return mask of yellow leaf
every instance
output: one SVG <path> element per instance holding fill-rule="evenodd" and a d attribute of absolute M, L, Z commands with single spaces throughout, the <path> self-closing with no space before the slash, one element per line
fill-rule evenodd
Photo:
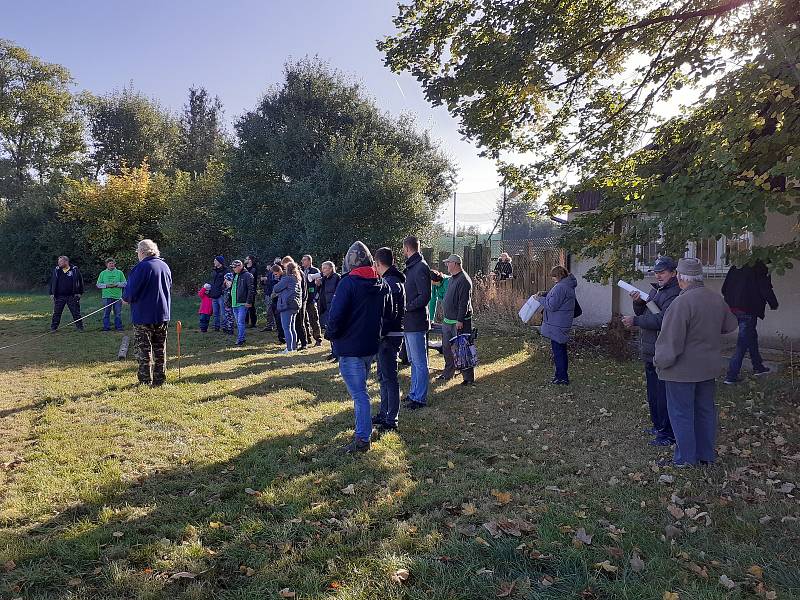
<path fill-rule="evenodd" d="M 471 516 L 477 513 L 477 509 L 473 503 L 466 503 L 462 505 L 462 515 L 467 516 Z"/>
<path fill-rule="evenodd" d="M 757 565 L 752 565 L 747 569 L 747 573 L 758 579 L 763 579 L 763 568 Z"/>
<path fill-rule="evenodd" d="M 222 525 L 222 523 L 220 522 L 213 521 L 209 523 L 209 527 L 213 529 L 219 529 Z"/>
<path fill-rule="evenodd" d="M 497 490 L 492 490 L 491 494 L 492 494 L 500 505 L 505 505 L 511 502 L 512 498 L 512 494 L 509 492 L 501 492 Z"/>
<path fill-rule="evenodd" d="M 612 573 L 618 571 L 618 567 L 611 564 L 609 560 L 606 560 L 601 562 L 594 564 L 594 567 L 599 570 Z"/>
<path fill-rule="evenodd" d="M 662 596 L 662 600 L 680 600 L 679 594 L 674 592 L 669 591 L 665 591 Z"/>

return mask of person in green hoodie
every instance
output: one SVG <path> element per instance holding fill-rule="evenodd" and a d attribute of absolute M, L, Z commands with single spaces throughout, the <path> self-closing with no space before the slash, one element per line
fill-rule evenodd
<path fill-rule="evenodd" d="M 431 322 L 434 322 L 437 310 L 438 304 L 443 301 L 447 291 L 450 279 L 450 275 L 446 275 L 436 270 L 432 269 L 430 275 L 432 287 L 432 292 L 430 301 L 428 307 Z"/>
<path fill-rule="evenodd" d="M 121 301 L 123 289 L 126 284 L 126 279 L 124 273 L 120 270 L 116 268 L 116 263 L 114 258 L 108 258 L 106 261 L 106 269 L 100 272 L 97 280 L 96 287 L 101 290 L 101 295 L 105 309 L 103 315 L 103 331 L 110 331 L 110 317 L 112 310 L 114 314 L 115 328 L 118 331 L 124 330 L 121 315 L 122 303 Z"/>

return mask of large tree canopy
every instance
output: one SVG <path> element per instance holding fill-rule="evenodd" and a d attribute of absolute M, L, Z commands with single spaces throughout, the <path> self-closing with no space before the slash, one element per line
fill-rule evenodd
<path fill-rule="evenodd" d="M 28 51 L 0 38 L 0 198 L 19 199 L 22 195 L 27 184 L 34 175 L 41 183 L 52 174 L 69 168 L 83 150 L 82 124 L 76 102 L 69 88 L 72 82 L 69 72 L 62 66 L 45 62 L 31 55 Z"/>
<path fill-rule="evenodd" d="M 797 118 L 800 4 L 797 0 L 686 0 L 553 3 L 549 0 L 484 1 L 478 0 L 419 1 L 400 7 L 396 34 L 379 43 L 392 70 L 408 70 L 420 81 L 430 102 L 444 105 L 460 119 L 463 133 L 480 144 L 489 156 L 502 157 L 504 152 L 523 154 L 528 164 L 503 166 L 507 181 L 518 189 L 564 191 L 570 179 L 604 191 L 603 212 L 587 218 L 570 231 L 570 246 L 601 261 L 593 276 L 602 278 L 633 269 L 633 246 L 664 226 L 663 248 L 676 250 L 689 239 L 763 230 L 769 212 L 796 213 L 796 190 L 774 185 L 768 191 L 764 185 L 793 171 L 799 125 Z M 712 97 L 666 124 L 658 109 L 681 87 L 712 85 Z M 800 255 L 797 242 L 762 250 L 777 267 Z M 568 209 L 575 195 L 551 194 L 550 212 Z M 621 215 L 638 217 L 620 222 Z"/>
<path fill-rule="evenodd" d="M 318 60 L 306 60 L 286 65 L 284 85 L 267 93 L 256 109 L 245 114 L 236 125 L 239 143 L 233 157 L 228 179 L 230 192 L 229 215 L 241 243 L 255 251 L 277 254 L 301 247 L 313 253 L 341 256 L 353 240 L 359 238 L 370 244 L 397 243 L 406 234 L 419 232 L 432 221 L 437 208 L 449 197 L 453 185 L 454 167 L 426 134 L 417 132 L 409 118 L 395 120 L 382 113 L 355 83 L 334 72 Z"/>

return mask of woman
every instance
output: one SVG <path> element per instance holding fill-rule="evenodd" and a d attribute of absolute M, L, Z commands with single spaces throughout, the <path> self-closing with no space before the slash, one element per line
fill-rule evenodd
<path fill-rule="evenodd" d="M 497 264 L 494 269 L 495 275 L 498 280 L 505 280 L 513 278 L 513 268 L 510 256 L 508 253 L 504 252 L 500 254 Z"/>
<path fill-rule="evenodd" d="M 321 327 L 325 329 L 327 322 L 328 311 L 341 277 L 335 270 L 334 262 L 326 261 L 321 264 L 322 278 L 319 287 L 318 309 L 319 313 Z"/>
<path fill-rule="evenodd" d="M 297 350 L 298 344 L 298 337 L 296 329 L 296 320 L 301 304 L 301 290 L 299 268 L 294 262 L 288 262 L 285 266 L 285 275 L 281 276 L 273 289 L 273 293 L 277 295 L 277 306 L 286 343 L 286 348 L 282 353 L 289 353 Z"/>
<path fill-rule="evenodd" d="M 256 294 L 257 294 L 258 280 L 259 282 L 257 259 L 253 255 L 248 255 L 245 260 L 245 268 L 253 277 Z M 246 318 L 246 324 L 248 328 L 252 328 L 256 326 L 257 322 L 257 312 L 255 302 L 248 310 Z"/>
<path fill-rule="evenodd" d="M 446 275 L 435 269 L 431 269 L 430 275 L 432 286 L 431 301 L 430 299 L 428 307 L 431 324 L 433 322 L 434 324 L 438 305 L 443 302 L 446 293 L 449 286 L 450 276 Z"/>
<path fill-rule="evenodd" d="M 537 293 L 537 299 L 542 303 L 544 310 L 543 323 L 541 327 L 541 334 L 550 339 L 555 370 L 555 374 L 552 383 L 559 385 L 569 385 L 567 346 L 569 332 L 574 318 L 576 298 L 575 290 L 577 282 L 574 276 L 561 266 L 555 266 L 551 271 L 551 276 L 556 285 L 542 298 Z"/>

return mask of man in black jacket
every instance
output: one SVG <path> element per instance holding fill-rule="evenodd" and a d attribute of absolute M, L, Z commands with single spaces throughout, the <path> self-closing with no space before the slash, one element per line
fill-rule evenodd
<path fill-rule="evenodd" d="M 49 284 L 49 293 L 54 303 L 54 308 L 50 327 L 50 331 L 56 331 L 60 323 L 64 307 L 68 307 L 78 330 L 83 332 L 84 328 L 80 312 L 80 297 L 84 292 L 84 284 L 82 276 L 77 266 L 71 265 L 68 256 L 59 256 L 57 265 L 52 272 Z"/>
<path fill-rule="evenodd" d="M 727 374 L 723 383 L 731 385 L 739 383 L 739 374 L 745 355 L 749 352 L 754 375 L 759 376 L 769 373 L 770 369 L 764 365 L 758 347 L 757 320 L 765 317 L 765 305 L 768 304 L 772 310 L 776 310 L 779 305 L 773 289 L 768 269 L 762 261 L 758 260 L 742 267 L 731 267 L 722 286 L 722 293 L 730 309 L 737 317 L 739 328 L 736 350 L 730 360 Z"/>
<path fill-rule="evenodd" d="M 442 347 L 445 360 L 445 369 L 440 377 L 444 380 L 452 378 L 455 373 L 455 359 L 450 340 L 462 334 L 472 334 L 472 306 L 471 302 L 473 285 L 470 277 L 462 268 L 462 260 L 459 255 L 453 254 L 444 261 L 451 276 L 443 302 L 442 343 Z M 462 384 L 468 386 L 474 385 L 474 368 L 461 370 L 463 379 Z"/>
<path fill-rule="evenodd" d="M 307 254 L 302 257 L 301 262 L 302 272 L 307 284 L 307 292 L 305 318 L 306 337 L 309 343 L 313 337 L 316 341 L 316 346 L 322 346 L 322 337 L 319 314 L 317 305 L 320 285 L 322 276 L 319 269 L 314 266 L 312 256 Z"/>
<path fill-rule="evenodd" d="M 208 296 L 212 301 L 214 320 L 214 331 L 221 331 L 221 320 L 224 319 L 225 311 L 224 293 L 225 287 L 225 275 L 227 271 L 224 265 L 224 256 L 220 255 L 214 257 L 213 268 L 209 282 L 211 286 L 208 292 Z"/>
<path fill-rule="evenodd" d="M 407 396 L 408 403 L 406 409 L 413 410 L 426 407 L 429 382 L 429 374 L 427 350 L 427 333 L 430 328 L 428 306 L 431 296 L 431 288 L 430 269 L 420 252 L 420 244 L 418 238 L 410 236 L 404 240 L 403 249 L 406 260 L 405 276 L 406 310 L 404 325 L 404 342 L 411 365 L 411 386 Z"/>
<path fill-rule="evenodd" d="M 243 262 L 237 259 L 232 262 L 231 267 L 234 274 L 231 289 L 231 304 L 237 325 L 237 345 L 243 345 L 245 342 L 246 322 L 249 309 L 254 305 L 255 299 L 255 284 L 253 275 L 245 269 Z"/>
<path fill-rule="evenodd" d="M 400 395 L 398 375 L 398 355 L 403 336 L 403 323 L 405 312 L 405 276 L 395 267 L 393 251 L 389 248 L 384 247 L 377 250 L 374 256 L 377 272 L 390 289 L 392 301 L 386 305 L 382 321 L 380 346 L 377 355 L 377 371 L 380 384 L 380 406 L 378 414 L 371 420 L 377 426 L 379 431 L 383 432 L 397 429 L 400 403 Z"/>
<path fill-rule="evenodd" d="M 663 319 L 671 303 L 680 293 L 676 270 L 677 266 L 672 258 L 665 256 L 658 258 L 653 268 L 656 280 L 653 284 L 649 299 L 660 312 L 656 313 L 651 312 L 637 290 L 631 293 L 635 316 L 625 316 L 622 320 L 626 327 L 638 327 L 640 331 L 640 358 L 644 362 L 649 410 L 653 427 L 650 431 L 656 438 L 649 443 L 655 446 L 667 446 L 675 443 L 675 439 L 667 410 L 666 386 L 664 381 L 660 380 L 653 364 L 655 353 L 655 345 L 660 332 Z"/>

